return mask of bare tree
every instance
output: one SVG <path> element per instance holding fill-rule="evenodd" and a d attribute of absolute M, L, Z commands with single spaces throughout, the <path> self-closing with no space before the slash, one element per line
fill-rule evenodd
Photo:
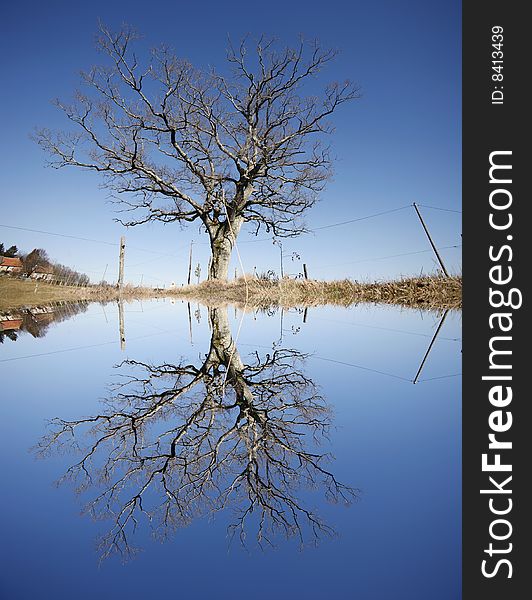
<path fill-rule="evenodd" d="M 331 155 L 321 138 L 332 130 L 326 119 L 343 103 L 358 97 L 357 88 L 348 82 L 330 84 L 320 96 L 303 96 L 304 85 L 314 86 L 313 79 L 335 56 L 335 51 L 323 49 L 318 43 L 301 43 L 295 48 L 278 49 L 272 40 L 260 38 L 249 57 L 244 43 L 228 50 L 226 72 L 204 72 L 176 57 L 166 46 L 153 50 L 150 59 L 143 63 L 132 49 L 138 35 L 128 27 L 115 34 L 102 26 L 98 46 L 110 59 L 109 65 L 94 68 L 82 76 L 88 92 L 78 92 L 73 105 L 57 101 L 57 105 L 77 127 L 74 132 L 54 133 L 45 129 L 38 132 L 35 139 L 51 154 L 54 167 L 75 166 L 100 172 L 122 210 L 131 214 L 118 220 L 128 227 L 152 221 L 171 222 L 199 222 L 209 234 L 212 256 L 208 275 L 209 279 L 227 278 L 229 262 L 235 240 L 245 222 L 254 224 L 255 235 L 262 227 L 276 236 L 293 236 L 305 231 L 300 218 L 315 202 L 331 173 Z"/>
<path fill-rule="evenodd" d="M 23 264 L 22 269 L 24 273 L 28 275 L 32 275 L 38 268 L 45 268 L 50 267 L 51 262 L 46 251 L 40 248 L 34 249 L 26 255 L 22 256 L 22 262 Z"/>
<path fill-rule="evenodd" d="M 81 453 L 80 460 L 69 468 L 63 479 L 75 481 L 81 491 L 99 485 L 99 490 L 86 509 L 95 517 L 107 516 L 114 524 L 101 543 L 102 557 L 117 552 L 127 555 L 132 552 L 131 533 L 142 519 L 148 521 L 160 536 L 189 523 L 196 517 L 232 508 L 234 516 L 228 529 L 244 543 L 246 528 L 254 528 L 259 544 L 273 544 L 277 535 L 297 537 L 301 543 L 334 533 L 333 529 L 302 501 L 298 492 L 305 488 L 324 488 L 328 500 L 349 503 L 356 494 L 355 490 L 339 482 L 326 466 L 329 456 L 317 449 L 331 426 L 331 411 L 311 380 L 303 374 L 299 366 L 305 356 L 294 350 L 278 348 L 262 357 L 255 353 L 250 364 L 244 364 L 232 339 L 225 309 L 209 309 L 212 334 L 209 352 L 200 366 L 185 363 L 152 365 L 129 360 L 124 364 L 134 370 L 124 384 L 117 386 L 101 414 L 77 420 L 53 419 L 51 432 L 40 444 L 40 453 L 74 447 Z"/>

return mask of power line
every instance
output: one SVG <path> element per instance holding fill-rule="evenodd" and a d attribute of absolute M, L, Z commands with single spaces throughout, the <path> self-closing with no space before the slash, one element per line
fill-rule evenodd
<path fill-rule="evenodd" d="M 9 362 L 26 359 L 48 356 L 78 350 L 96 348 L 119 343 L 118 339 L 112 341 L 104 342 L 96 344 L 79 346 L 63 349 L 41 353 L 38 353 L 4 359 L 0 359 L 0 363 Z M 159 332 L 130 338 L 130 341 L 133 341 L 167 333 L 172 333 L 176 330 L 162 330 Z"/>
<path fill-rule="evenodd" d="M 314 315 L 312 319 L 319 320 L 329 322 L 339 323 L 345 325 L 351 325 L 360 327 L 397 333 L 407 334 L 415 336 L 428 338 L 432 337 L 431 334 L 424 333 L 405 330 L 386 327 L 366 324 L 350 321 L 340 321 L 340 320 L 321 317 Z M 461 338 L 440 337 L 437 339 L 448 341 L 457 342 L 461 341 Z"/>
<path fill-rule="evenodd" d="M 113 246 L 117 246 L 120 244 L 105 241 L 101 240 L 98 240 L 65 234 L 50 232 L 46 231 L 27 228 L 23 227 L 0 224 L 0 227 L 36 233 L 49 235 L 66 238 L 74 239 L 91 242 L 103 244 Z"/>
<path fill-rule="evenodd" d="M 312 232 L 320 230 L 339 226 L 369 219 L 388 214 L 394 213 L 405 209 L 410 207 L 410 205 L 406 205 L 398 208 L 388 210 L 357 218 L 331 224 L 310 229 L 308 230 Z"/>
<path fill-rule="evenodd" d="M 411 205 L 405 205 L 400 207 L 384 211 L 382 211 L 368 215 L 339 222 L 308 229 L 303 233 L 312 233 L 321 230 L 331 228 L 362 221 L 397 212 L 410 208 Z M 273 239 L 273 235 L 272 238 L 260 238 L 253 240 L 246 240 L 239 242 L 240 244 L 245 243 L 250 243 L 266 241 L 270 241 Z M 199 242 L 199 244 L 208 244 L 208 242 Z"/>
<path fill-rule="evenodd" d="M 337 360 L 314 355 L 312 355 L 311 358 L 333 363 L 341 365 L 355 368 L 383 375 L 397 379 L 407 382 L 411 382 L 412 380 L 398 375 L 383 371 L 375 369 L 352 363 Z"/>
<path fill-rule="evenodd" d="M 375 261 L 400 257 L 414 255 L 424 253 L 432 252 L 432 250 L 428 249 L 426 250 L 414 251 L 410 252 L 384 256 L 372 258 L 362 259 L 355 261 L 325 265 L 320 266 L 318 265 L 312 268 L 317 269 L 329 268 L 339 266 Z M 438 248 L 439 250 L 443 250 L 462 247 L 462 244 L 458 244 L 456 245 L 451 245 Z"/>
<path fill-rule="evenodd" d="M 0 227 L 16 230 L 42 234 L 65 238 L 78 240 L 95 243 L 98 243 L 111 246 L 118 247 L 120 243 L 111 242 L 67 234 L 34 229 L 24 227 L 0 224 Z M 128 246 L 132 249 L 162 256 L 177 256 L 176 254 L 166 253 L 156 251 L 135 246 Z"/>
<path fill-rule="evenodd" d="M 139 263 L 135 263 L 131 265 L 127 264 L 128 268 L 132 268 L 151 263 L 161 259 L 160 257 L 156 257 L 141 262 Z M 176 249 L 176 252 L 178 252 L 183 249 L 183 248 L 188 247 L 188 243 L 187 243 L 180 246 Z M 177 258 L 180 256 L 177 254 L 169 254 L 167 255 L 163 255 L 168 257 L 169 258 Z M 131 247 L 134 248 L 136 247 Z"/>
<path fill-rule="evenodd" d="M 418 207 L 419 206 L 430 209 L 442 211 L 455 213 L 462 214 L 462 211 L 451 209 L 439 207 L 423 204 L 418 203 Z"/>
<path fill-rule="evenodd" d="M 323 361 L 350 367 L 374 373 L 383 375 L 403 381 L 410 383 L 412 382 L 412 380 L 395 374 L 379 370 L 369 367 L 348 362 L 342 361 L 335 359 L 323 357 L 315 354 L 309 354 L 308 359 L 315 359 Z M 262 345 L 245 343 L 239 343 L 239 347 L 241 346 L 245 346 L 258 348 L 271 349 L 271 347 Z"/>
<path fill-rule="evenodd" d="M 94 243 L 98 243 L 115 247 L 119 246 L 119 243 L 61 233 L 10 225 L 0 224 L 0 227 L 16 230 L 55 236 L 70 239 L 74 239 Z M 331 228 L 359 222 L 378 217 L 398 212 L 411 207 L 411 205 L 405 205 L 396 208 L 378 212 L 368 215 L 308 229 L 305 233 L 311 233 Z M 158 256 L 179 257 L 174 253 L 168 253 L 142 248 L 135 246 L 128 246 L 132 249 L 153 254 Z M 240 244 L 272 241 L 273 236 L 248 240 L 240 240 Z M 427 205 L 419 204 L 423 207 L 450 212 L 461 213 L 460 211 Z M 208 245 L 210 242 L 196 242 L 201 245 Z M 403 256 L 411 253 L 401 254 L 395 256 Z M 382 257 L 382 259 L 396 257 L 393 256 L 389 257 Z M 382 260 L 380 259 L 368 259 L 371 260 Z M 359 263 L 364 261 L 355 261 Z"/>
<path fill-rule="evenodd" d="M 462 375 L 462 373 L 457 373 L 453 374 L 440 376 L 424 379 L 418 381 L 418 383 L 420 383 L 437 380 L 449 378 L 457 377 Z"/>

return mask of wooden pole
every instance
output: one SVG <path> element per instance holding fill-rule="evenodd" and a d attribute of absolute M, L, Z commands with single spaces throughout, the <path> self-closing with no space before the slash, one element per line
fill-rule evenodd
<path fill-rule="evenodd" d="M 124 269 L 125 247 L 125 238 L 126 237 L 122 236 L 120 242 L 119 266 L 119 273 L 118 286 L 121 290 L 123 286 L 124 274 Z"/>
<path fill-rule="evenodd" d="M 303 268 L 304 276 L 305 280 L 308 280 L 308 276 L 307 267 L 305 263 L 303 263 Z"/>
<path fill-rule="evenodd" d="M 192 255 L 193 241 L 191 241 L 189 255 L 189 263 L 188 272 L 187 285 L 190 285 L 191 281 L 191 273 L 192 259 Z"/>
<path fill-rule="evenodd" d="M 423 228 L 428 238 L 433 250 L 435 254 L 446 277 L 450 277 L 448 273 L 441 257 L 432 239 L 428 229 L 415 202 L 414 201 L 413 206 L 419 218 Z"/>

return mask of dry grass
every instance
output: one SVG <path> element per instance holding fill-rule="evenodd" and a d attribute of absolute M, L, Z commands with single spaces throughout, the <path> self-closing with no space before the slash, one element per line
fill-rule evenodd
<path fill-rule="evenodd" d="M 276 282 L 247 276 L 247 305 L 257 307 L 282 306 L 286 308 L 298 306 L 313 306 L 329 304 L 347 306 L 360 303 L 372 303 L 393 304 L 408 307 L 435 309 L 460 309 L 462 305 L 462 276 L 443 277 L 438 275 L 418 277 L 407 277 L 392 281 L 364 283 L 349 280 L 327 281 L 284 279 Z M 223 303 L 241 305 L 246 304 L 246 279 L 240 278 L 226 283 L 206 282 L 173 290 L 172 294 L 211 305 Z"/>
<path fill-rule="evenodd" d="M 0 280 L 0 311 L 16 307 L 41 305 L 61 301 L 79 301 L 83 300 L 94 301 L 107 301 L 114 300 L 120 297 L 126 300 L 140 298 L 149 298 L 167 296 L 168 292 L 164 290 L 155 290 L 151 288 L 127 286 L 126 285 L 120 294 L 116 288 L 109 286 L 104 287 L 100 286 L 83 287 L 61 286 L 3 276 Z"/>
<path fill-rule="evenodd" d="M 462 305 L 462 277 L 458 276 L 448 277 L 431 276 L 404 278 L 394 281 L 363 283 L 349 280 L 327 281 L 284 279 L 280 281 L 271 281 L 248 276 L 247 306 L 260 307 L 282 306 L 286 308 L 298 306 L 313 306 L 329 304 L 347 306 L 359 303 L 379 303 L 431 309 L 459 309 Z M 58 286 L 6 277 L 0 277 L 0 310 L 17 307 L 40 305 L 56 301 L 111 301 L 121 297 L 126 300 L 133 299 L 175 296 L 200 302 L 207 305 L 228 304 L 242 305 L 246 303 L 246 281 L 243 277 L 227 283 L 209 282 L 168 290 L 140 287 L 126 286 L 120 294 L 115 287 L 102 287 L 96 286 L 83 288 Z"/>

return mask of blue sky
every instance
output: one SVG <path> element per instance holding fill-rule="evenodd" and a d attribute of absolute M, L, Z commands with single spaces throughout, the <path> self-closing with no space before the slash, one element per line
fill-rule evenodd
<path fill-rule="evenodd" d="M 104 60 L 93 47 L 99 18 L 114 28 L 126 21 L 144 33 L 147 48 L 165 42 L 197 66 L 222 65 L 228 36 L 235 40 L 245 35 L 274 35 L 285 44 L 294 43 L 300 34 L 341 50 L 340 56 L 323 74 L 322 83 L 349 78 L 361 85 L 363 97 L 340 110 L 335 118 L 336 132 L 331 140 L 337 159 L 334 179 L 306 218 L 309 227 L 318 227 L 408 205 L 414 202 L 456 211 L 461 209 L 461 32 L 459 1 L 403 2 L 390 1 L 315 4 L 274 1 L 251 7 L 248 2 L 219 3 L 207 1 L 199 3 L 159 2 L 153 11 L 142 1 L 123 2 L 68 3 L 63 1 L 10 3 L 3 9 L 0 43 L 3 78 L 2 110 L 4 119 L 0 151 L 3 177 L 1 224 L 64 234 L 108 242 L 96 243 L 0 227 L 0 238 L 6 245 L 17 244 L 22 250 L 44 247 L 54 259 L 83 271 L 97 281 L 105 273 L 110 281 L 116 273 L 119 236 L 127 235 L 126 280 L 154 284 L 185 281 L 190 240 L 194 240 L 194 264 L 200 262 L 205 275 L 208 256 L 206 238 L 195 225 L 186 229 L 173 225 L 154 224 L 127 230 L 112 220 L 115 215 L 97 175 L 72 169 L 55 170 L 45 167 L 45 155 L 29 137 L 35 127 L 65 128 L 65 119 L 49 102 L 54 98 L 68 99 L 79 84 L 79 71 Z M 291 262 L 289 255 L 296 251 L 314 277 L 385 278 L 434 270 L 435 261 L 414 211 L 409 208 L 388 215 L 325 230 L 284 242 L 285 272 L 298 273 L 302 262 Z M 279 249 L 269 241 L 248 243 L 254 238 L 242 233 L 240 249 L 246 271 L 279 269 Z M 461 244 L 460 213 L 421 208 L 439 247 Z M 460 248 L 441 251 L 450 270 L 460 270 Z"/>

